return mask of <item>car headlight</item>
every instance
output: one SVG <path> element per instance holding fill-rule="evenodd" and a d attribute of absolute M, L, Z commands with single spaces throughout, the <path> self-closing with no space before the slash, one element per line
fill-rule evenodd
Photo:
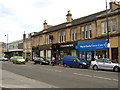
<path fill-rule="evenodd" d="M 84 65 L 87 65 L 85 64 L 87 63 L 83 62 Z"/>
<path fill-rule="evenodd" d="M 45 62 L 44 60 L 43 62 Z"/>

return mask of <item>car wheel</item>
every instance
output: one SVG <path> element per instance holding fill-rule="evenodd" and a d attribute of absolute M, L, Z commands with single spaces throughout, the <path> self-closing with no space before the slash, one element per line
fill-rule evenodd
<path fill-rule="evenodd" d="M 36 64 L 36 62 L 33 63 Z"/>
<path fill-rule="evenodd" d="M 114 67 L 113 71 L 114 70 L 116 72 L 120 71 L 119 70 L 119 67 Z"/>
<path fill-rule="evenodd" d="M 72 68 L 72 66 L 68 66 L 71 68 Z"/>
<path fill-rule="evenodd" d="M 84 66 L 80 64 L 79 67 L 80 68 L 82 69 L 83 67 Z"/>
<path fill-rule="evenodd" d="M 63 67 L 67 67 L 67 64 L 63 64 Z"/>
<path fill-rule="evenodd" d="M 93 70 L 98 70 L 98 68 L 95 64 L 95 66 L 93 66 Z"/>

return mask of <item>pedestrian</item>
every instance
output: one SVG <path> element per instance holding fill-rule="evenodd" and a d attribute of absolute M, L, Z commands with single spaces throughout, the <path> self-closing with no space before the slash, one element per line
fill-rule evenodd
<path fill-rule="evenodd" d="M 54 66 L 55 64 L 55 57 L 53 56 L 52 58 L 51 65 Z"/>

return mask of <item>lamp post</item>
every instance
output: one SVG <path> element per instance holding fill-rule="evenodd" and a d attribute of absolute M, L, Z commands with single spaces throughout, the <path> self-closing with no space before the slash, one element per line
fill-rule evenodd
<path fill-rule="evenodd" d="M 7 54 L 8 54 L 8 34 L 4 35 L 7 37 L 6 49 Z M 9 55 L 7 55 L 7 56 L 8 56 Z"/>
<path fill-rule="evenodd" d="M 108 23 L 109 25 L 108 21 L 108 17 L 107 4 L 107 0 L 106 1 L 106 25 L 107 35 L 108 45 L 107 54 L 107 58 L 109 58 L 109 26 Z"/>

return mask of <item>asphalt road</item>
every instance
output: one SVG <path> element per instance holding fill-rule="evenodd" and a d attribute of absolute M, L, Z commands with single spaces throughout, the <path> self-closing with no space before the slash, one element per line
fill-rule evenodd
<path fill-rule="evenodd" d="M 16 64 L 12 64 L 12 62 L 8 62 L 10 61 L 6 62 L 2 62 L 2 70 L 4 71 L 8 71 L 17 75 L 28 78 L 32 80 L 37 80 L 35 81 L 41 82 L 48 85 L 55 86 L 55 88 L 118 88 L 118 74 L 117 72 L 107 71 L 102 71 L 100 70 L 96 71 L 89 69 L 70 68 L 66 68 L 59 66 L 40 65 L 39 64 L 35 65 L 32 63 L 27 63 L 24 65 Z M 2 72 L 2 76 L 5 76 L 6 73 Z M 4 83 L 3 84 L 4 86 Z"/>

